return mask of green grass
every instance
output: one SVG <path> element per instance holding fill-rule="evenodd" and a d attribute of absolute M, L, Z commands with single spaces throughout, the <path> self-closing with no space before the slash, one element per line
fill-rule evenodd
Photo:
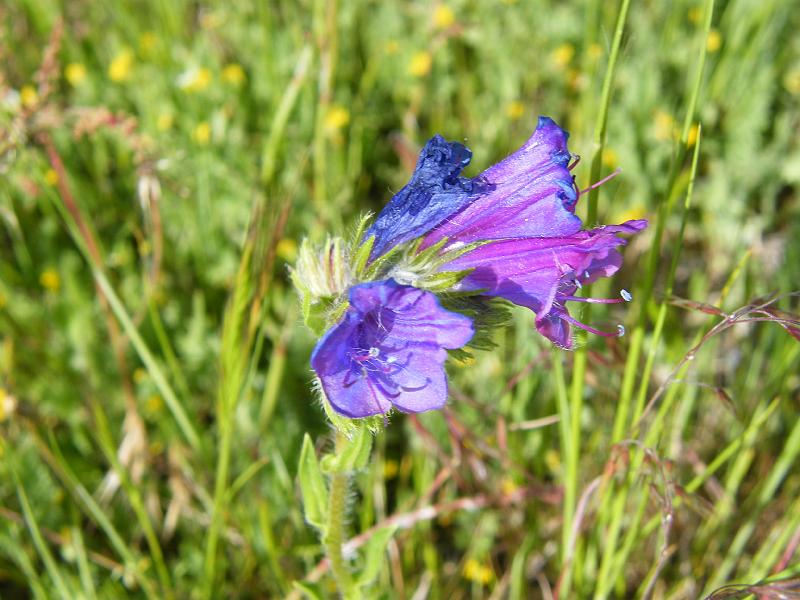
<path fill-rule="evenodd" d="M 789 0 L 643 2 L 375 2 L 225 3 L 9 0 L 0 8 L 0 598 L 191 598 L 336 597 L 335 581 L 323 560 L 327 549 L 346 588 L 364 587 L 369 597 L 485 598 L 701 598 L 732 583 L 740 596 L 800 584 L 800 343 L 784 328 L 800 308 L 800 137 L 800 10 Z M 591 225 L 647 217 L 651 226 L 629 243 L 619 276 L 592 286 L 597 297 L 632 290 L 632 304 L 594 307 L 575 316 L 603 328 L 623 322 L 629 334 L 619 339 L 582 338 L 576 352 L 555 351 L 533 329 L 533 316 L 521 308 L 470 366 L 451 366 L 451 399 L 445 411 L 392 418 L 363 463 L 366 440 L 336 462 L 327 457 L 335 438 L 312 389 L 308 357 L 316 337 L 300 324 L 302 310 L 287 273 L 302 240 L 351 235 L 361 213 L 378 210 L 407 179 L 419 148 L 434 132 L 469 143 L 475 174 L 516 148 L 532 132 L 539 114 L 550 115 L 571 132 L 570 149 L 585 158 L 575 171 L 581 189 L 620 166 L 621 174 L 582 199 L 578 213 Z M 349 493 L 333 495 L 349 509 L 343 523 L 326 515 L 323 501 L 306 522 L 301 489 L 349 480 Z"/>

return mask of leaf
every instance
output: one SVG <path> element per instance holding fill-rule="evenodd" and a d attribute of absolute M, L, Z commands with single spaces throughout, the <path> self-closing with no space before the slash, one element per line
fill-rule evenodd
<path fill-rule="evenodd" d="M 310 436 L 306 433 L 304 437 L 300 458 L 298 476 L 302 494 L 306 521 L 324 534 L 326 525 L 326 511 L 328 503 L 328 492 Z"/>
<path fill-rule="evenodd" d="M 379 574 L 381 566 L 384 565 L 386 549 L 394 534 L 397 529 L 396 525 L 382 528 L 375 533 L 364 546 L 361 552 L 364 557 L 364 565 L 355 583 L 360 589 L 369 586 Z"/>

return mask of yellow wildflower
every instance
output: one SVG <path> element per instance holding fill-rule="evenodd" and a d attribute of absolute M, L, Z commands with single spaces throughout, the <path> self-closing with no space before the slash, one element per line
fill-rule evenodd
<path fill-rule="evenodd" d="M 554 449 L 550 449 L 545 452 L 544 461 L 548 469 L 552 472 L 556 473 L 561 470 L 561 459 L 560 455 L 558 451 Z"/>
<path fill-rule="evenodd" d="M 687 14 L 687 17 L 690 22 L 696 24 L 700 22 L 703 16 L 703 12 L 702 8 L 698 6 L 695 6 L 690 8 Z"/>
<path fill-rule="evenodd" d="M 7 409 L 7 404 L 11 396 L 9 396 L 4 388 L 0 387 L 0 422 L 3 422 L 12 411 Z"/>
<path fill-rule="evenodd" d="M 177 84 L 183 90 L 191 93 L 201 91 L 207 88 L 211 82 L 212 78 L 211 71 L 204 67 L 199 68 L 192 68 L 184 72 L 178 77 Z"/>
<path fill-rule="evenodd" d="M 278 243 L 276 247 L 276 252 L 277 256 L 288 263 L 293 263 L 297 255 L 297 242 L 290 238 L 283 238 Z"/>
<path fill-rule="evenodd" d="M 194 128 L 192 136 L 195 142 L 201 145 L 207 145 L 211 138 L 211 130 L 210 126 L 208 122 L 201 122 Z"/>
<path fill-rule="evenodd" d="M 115 82 L 121 82 L 128 79 L 133 65 L 133 61 L 134 57 L 132 51 L 128 48 L 124 48 L 114 57 L 108 68 L 108 75 L 111 80 Z"/>
<path fill-rule="evenodd" d="M 557 67 L 562 68 L 568 65 L 571 61 L 575 53 L 575 49 L 573 45 L 568 43 L 563 43 L 556 48 L 551 54 L 551 58 L 553 62 Z"/>
<path fill-rule="evenodd" d="M 388 40 L 385 45 L 385 50 L 387 54 L 392 55 L 397 53 L 399 49 L 399 43 L 395 40 Z"/>
<path fill-rule="evenodd" d="M 77 63 L 73 62 L 68 64 L 65 69 L 64 75 L 69 84 L 75 87 L 77 86 L 85 80 L 87 72 L 86 67 L 81 63 Z"/>
<path fill-rule="evenodd" d="M 225 66 L 222 71 L 222 76 L 223 80 L 235 86 L 241 85 L 246 80 L 246 75 L 244 70 L 240 64 L 232 63 Z"/>
<path fill-rule="evenodd" d="M 156 126 L 161 131 L 165 131 L 171 128 L 174 121 L 174 117 L 172 113 L 163 113 L 158 116 Z"/>
<path fill-rule="evenodd" d="M 160 395 L 156 394 L 152 394 L 152 395 L 148 397 L 145 403 L 145 407 L 148 413 L 155 414 L 161 412 L 164 406 L 164 402 Z"/>
<path fill-rule="evenodd" d="M 493 570 L 487 565 L 480 564 L 475 558 L 470 558 L 465 563 L 463 569 L 463 574 L 466 579 L 485 585 L 491 582 L 493 575 Z"/>
<path fill-rule="evenodd" d="M 151 54 L 155 48 L 158 40 L 156 34 L 151 31 L 146 31 L 141 34 L 139 38 L 139 47 L 142 53 L 146 55 Z"/>
<path fill-rule="evenodd" d="M 618 158 L 617 154 L 613 149 L 609 148 L 604 148 L 602 154 L 601 160 L 603 165 L 611 169 L 615 168 L 618 164 Z"/>
<path fill-rule="evenodd" d="M 676 126 L 674 118 L 668 113 L 662 110 L 656 112 L 654 121 L 655 127 L 655 138 L 663 141 L 675 138 Z"/>
<path fill-rule="evenodd" d="M 455 20 L 455 16 L 453 10 L 448 6 L 444 4 L 440 4 L 434 9 L 433 21 L 435 26 L 440 29 L 445 29 L 451 26 Z"/>
<path fill-rule="evenodd" d="M 384 479 L 388 480 L 396 477 L 399 471 L 399 466 L 396 460 L 389 459 L 384 462 Z"/>
<path fill-rule="evenodd" d="M 644 218 L 646 215 L 646 211 L 643 205 L 639 204 L 618 214 L 610 221 L 616 223 L 622 223 L 631 220 L 636 220 Z"/>
<path fill-rule="evenodd" d="M 525 111 L 525 107 L 523 103 L 516 100 L 509 103 L 506 108 L 506 114 L 510 120 L 516 120 L 522 117 Z"/>
<path fill-rule="evenodd" d="M 693 124 L 690 129 L 688 133 L 687 140 L 687 147 L 693 147 L 697 141 L 698 136 L 699 132 L 699 124 Z"/>
<path fill-rule="evenodd" d="M 50 292 L 56 292 L 59 290 L 61 283 L 58 272 L 52 268 L 48 268 L 41 273 L 39 281 L 42 286 L 43 287 Z"/>
<path fill-rule="evenodd" d="M 350 113 L 343 107 L 334 105 L 329 108 L 325 117 L 325 128 L 330 131 L 335 131 L 347 125 L 350 119 Z"/>
<path fill-rule="evenodd" d="M 55 186 L 58 182 L 58 175 L 55 170 L 51 168 L 46 171 L 44 175 L 44 179 L 47 184 L 51 186 Z"/>
<path fill-rule="evenodd" d="M 706 43 L 707 52 L 712 53 L 718 51 L 721 46 L 722 37 L 719 31 L 715 29 L 710 29 Z"/>
<path fill-rule="evenodd" d="M 588 49 L 588 53 L 589 57 L 595 60 L 601 57 L 603 53 L 603 50 L 601 45 L 597 43 L 592 43 Z"/>
<path fill-rule="evenodd" d="M 409 74 L 416 77 L 424 77 L 430 72 L 432 64 L 432 57 L 429 51 L 417 51 L 412 57 L 410 63 L 409 61 L 408 70 Z"/>
<path fill-rule="evenodd" d="M 33 107 L 37 104 L 39 99 L 37 91 L 32 85 L 26 85 L 21 88 L 20 93 L 20 100 L 23 106 L 27 108 Z"/>
<path fill-rule="evenodd" d="M 513 494 L 518 488 L 514 481 L 509 477 L 505 477 L 501 482 L 501 490 L 504 495 L 508 496 Z"/>
<path fill-rule="evenodd" d="M 785 88 L 789 92 L 794 95 L 800 95 L 800 68 L 795 68 L 795 69 L 788 71 L 785 75 L 783 79 L 783 84 Z"/>

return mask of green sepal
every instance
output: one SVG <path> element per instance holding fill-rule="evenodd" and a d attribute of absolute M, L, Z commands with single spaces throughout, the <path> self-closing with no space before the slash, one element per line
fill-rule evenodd
<path fill-rule="evenodd" d="M 433 292 L 445 292 L 452 288 L 475 269 L 470 268 L 465 270 L 457 271 L 446 271 L 438 272 L 422 277 L 416 281 L 416 287 Z"/>
<path fill-rule="evenodd" d="M 304 437 L 299 463 L 298 474 L 303 500 L 305 518 L 307 522 L 324 534 L 326 530 L 326 514 L 328 502 L 328 492 L 320 466 L 316 456 L 315 450 L 310 436 L 306 433 Z"/>
<path fill-rule="evenodd" d="M 443 308 L 465 315 L 472 319 L 475 334 L 465 348 L 470 348 L 478 350 L 490 350 L 496 347 L 493 337 L 494 331 L 511 324 L 511 303 L 501 298 L 489 298 L 473 295 L 479 292 L 472 292 L 466 293 L 459 292 L 443 294 L 439 297 Z M 468 357 L 464 349 L 448 352 L 456 359 L 462 360 Z"/>
<path fill-rule="evenodd" d="M 362 274 L 365 269 L 375 240 L 375 236 L 371 236 L 366 241 L 357 248 L 352 258 L 352 267 L 355 278 L 358 282 L 362 280 Z"/>
<path fill-rule="evenodd" d="M 364 271 L 362 281 L 371 281 L 379 279 L 383 279 L 390 266 L 394 265 L 397 261 L 399 255 L 403 252 L 404 248 L 401 244 L 392 248 L 384 254 L 376 258 Z"/>
<path fill-rule="evenodd" d="M 448 238 L 445 237 L 424 250 L 419 251 L 419 247 L 420 247 L 424 238 L 418 238 L 409 249 L 408 254 L 411 258 L 412 264 L 424 264 L 434 259 L 439 252 L 448 242 Z"/>
<path fill-rule="evenodd" d="M 363 566 L 354 584 L 359 588 L 365 588 L 372 584 L 378 575 L 380 571 L 381 566 L 386 563 L 385 553 L 388 545 L 397 529 L 397 526 L 388 526 L 380 529 L 366 542 L 360 553 L 364 558 Z"/>
<path fill-rule="evenodd" d="M 373 217 L 373 213 L 367 212 L 360 215 L 358 223 L 353 232 L 353 234 L 350 239 L 350 244 L 352 248 L 358 245 L 366 230 L 368 224 Z"/>
<path fill-rule="evenodd" d="M 483 240 L 465 244 L 451 249 L 449 249 L 437 257 L 431 263 L 431 267 L 436 269 L 450 262 L 455 260 L 463 255 L 487 244 L 492 243 L 493 240 Z"/>

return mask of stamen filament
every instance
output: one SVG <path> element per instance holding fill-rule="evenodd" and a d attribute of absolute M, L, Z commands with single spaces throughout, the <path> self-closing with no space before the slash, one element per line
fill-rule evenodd
<path fill-rule="evenodd" d="M 562 314 L 561 318 L 571 324 L 590 333 L 604 337 L 620 337 L 624 335 L 625 331 L 624 327 L 618 324 L 617 332 L 605 332 L 598 330 L 579 321 L 567 314 Z"/>
<path fill-rule="evenodd" d="M 621 303 L 626 301 L 621 298 L 617 299 L 597 298 L 572 296 L 568 295 L 561 296 L 563 300 L 589 303 L 610 304 Z"/>
<path fill-rule="evenodd" d="M 579 196 L 599 187 L 605 183 L 609 181 L 621 173 L 621 168 L 617 168 L 617 169 L 607 176 L 599 181 L 591 185 L 587 188 L 583 190 L 579 191 Z"/>

